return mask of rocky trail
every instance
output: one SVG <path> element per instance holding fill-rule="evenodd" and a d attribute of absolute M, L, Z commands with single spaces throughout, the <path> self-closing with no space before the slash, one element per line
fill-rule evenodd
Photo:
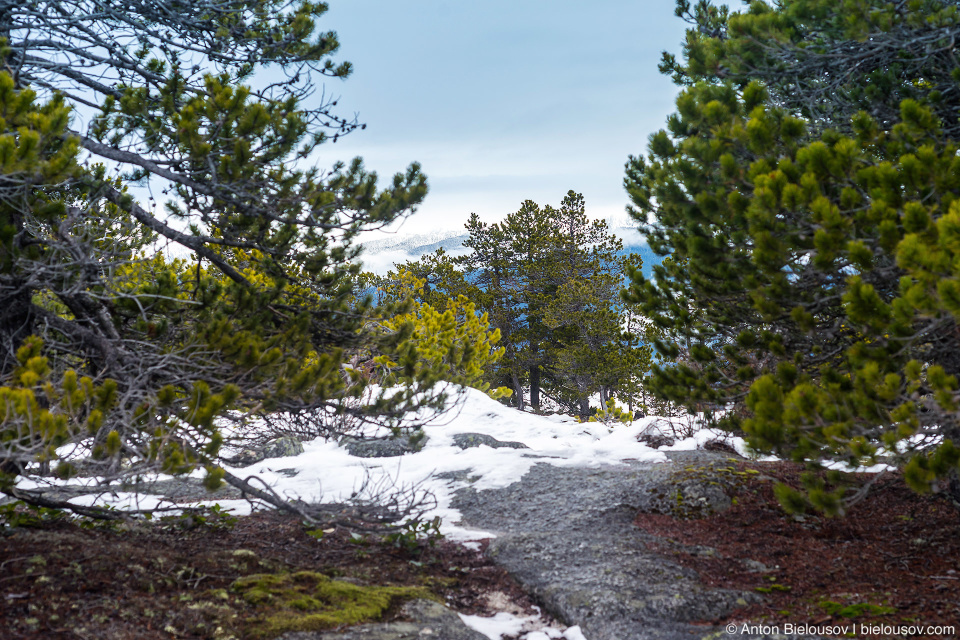
<path fill-rule="evenodd" d="M 578 625 L 589 640 L 688 640 L 726 636 L 722 627 L 706 625 L 702 621 L 722 619 L 739 606 L 758 600 L 757 593 L 704 587 L 693 570 L 684 568 L 650 547 L 655 540 L 632 524 L 637 512 L 669 513 L 676 510 L 678 491 L 685 509 L 707 512 L 728 507 L 731 501 L 706 470 L 727 463 L 727 456 L 704 451 L 672 452 L 670 464 L 630 463 L 626 465 L 565 469 L 539 463 L 517 483 L 503 489 L 483 491 L 460 490 L 454 502 L 465 522 L 497 533 L 488 550 L 490 557 L 514 576 L 549 613 L 566 623 Z M 696 479 L 678 477 L 679 470 L 698 470 Z"/>
<path fill-rule="evenodd" d="M 550 613 L 567 623 L 579 625 L 589 640 L 689 640 L 706 636 L 715 630 L 691 622 L 721 618 L 754 595 L 732 591 L 704 589 L 694 573 L 647 549 L 650 539 L 631 524 L 639 508 L 658 508 L 656 496 L 670 480 L 673 465 L 635 463 L 617 467 L 560 469 L 543 463 L 536 466 L 519 482 L 501 490 L 459 492 L 453 504 L 463 514 L 464 522 L 495 531 L 498 537 L 491 542 L 487 553 L 516 578 Z"/>
<path fill-rule="evenodd" d="M 757 593 L 703 587 L 695 572 L 648 548 L 653 539 L 632 524 L 638 511 L 668 513 L 677 509 L 676 495 L 679 489 L 688 510 L 708 512 L 729 506 L 730 500 L 705 472 L 712 467 L 727 464 L 728 456 L 704 451 L 675 452 L 667 464 L 634 463 L 593 468 L 562 468 L 538 463 L 520 481 L 502 489 L 478 491 L 468 487 L 456 491 L 452 506 L 462 513 L 461 524 L 496 533 L 486 552 L 495 563 L 506 569 L 547 613 L 569 626 L 577 626 L 588 640 L 694 640 L 729 637 L 722 628 L 701 622 L 723 618 L 738 607 L 759 599 Z M 341 634 L 288 634 L 282 640 L 351 640 L 370 637 L 380 640 L 433 637 L 433 633 L 450 640 L 480 640 L 486 636 L 458 627 L 455 620 L 439 626 L 436 610 L 411 612 L 420 624 L 369 625 Z M 695 481 L 678 479 L 677 470 L 701 469 Z M 469 470 L 446 474 L 452 482 L 469 481 Z M 740 637 L 768 638 L 772 636 L 736 635 Z"/>
<path fill-rule="evenodd" d="M 866 500 L 844 523 L 811 515 L 797 519 L 784 515 L 771 491 L 775 481 L 798 482 L 798 470 L 783 462 L 749 463 L 714 441 L 723 434 L 696 432 L 685 440 L 648 436 L 662 422 L 651 419 L 615 428 L 574 422 L 561 416 L 535 416 L 508 409 L 481 394 L 469 394 L 460 412 L 419 438 L 269 443 L 262 449 L 239 452 L 235 467 L 241 475 L 257 474 L 282 495 L 315 499 L 319 487 L 327 495 L 346 495 L 369 473 L 384 473 L 397 482 L 423 485 L 437 496 L 437 506 L 427 517 L 442 517 L 441 531 L 452 541 L 473 541 L 468 547 L 485 549 L 485 555 L 448 543 L 431 578 L 450 585 L 434 592 L 451 607 L 416 599 L 389 614 L 386 622 L 330 631 L 287 632 L 282 640 L 409 640 L 415 638 L 454 640 L 682 640 L 732 638 L 815 638 L 819 636 L 726 631 L 731 620 L 794 620 L 801 623 L 904 622 L 953 623 L 960 614 L 960 565 L 945 567 L 940 559 L 960 557 L 960 530 L 954 506 L 937 496 L 919 498 L 895 475 L 876 486 L 877 499 Z M 119 508 L 216 504 L 239 515 L 250 512 L 250 504 L 231 486 L 209 494 L 198 478 L 156 479 L 136 486 L 102 487 L 69 483 L 50 486 L 51 497 L 91 502 L 95 490 Z M 236 528 L 235 552 L 251 549 L 294 570 L 321 571 L 323 551 L 295 517 L 283 537 L 263 536 L 275 524 L 258 515 Z M 363 564 L 363 585 L 390 582 L 375 556 L 359 564 L 351 556 L 363 552 L 345 536 L 342 541 L 323 541 L 338 559 L 328 567 L 343 574 Z M 422 564 L 391 556 L 393 574 L 409 580 Z M 213 536 L 195 543 L 214 567 L 223 541 Z M 8 589 L 0 606 L 13 613 L 26 591 Z M 33 587 L 63 601 L 63 588 L 49 581 Z M 166 555 L 183 564 L 176 551 L 181 532 L 157 538 L 175 540 Z M 105 564 L 92 540 L 83 561 Z M 83 578 L 76 591 L 81 610 L 87 587 Z M 228 592 L 236 578 L 224 575 L 217 579 Z M 39 638 L 24 621 L 22 638 Z M 49 556 L 50 566 L 78 564 Z M 34 557 L 28 543 L 17 561 Z M 231 611 L 243 612 L 244 603 L 230 600 Z M 172 600 L 166 612 L 175 617 L 179 608 Z M 201 630 L 180 637 L 208 638 Z M 462 572 L 465 561 L 478 573 Z M 535 603 L 544 616 L 531 615 Z M 27 611 L 21 621 L 38 618 Z"/>
<path fill-rule="evenodd" d="M 695 515 L 726 509 L 731 501 L 710 471 L 730 463 L 728 454 L 705 451 L 672 452 L 668 463 L 630 461 L 620 465 L 563 468 L 543 463 L 536 464 L 518 481 L 499 489 L 474 490 L 470 469 L 439 474 L 456 488 L 451 506 L 462 514 L 460 526 L 495 533 L 487 548 L 488 558 L 505 569 L 547 614 L 571 629 L 563 636 L 526 634 L 530 640 L 560 636 L 569 640 L 688 640 L 729 637 L 721 627 L 703 622 L 723 619 L 735 609 L 760 599 L 756 592 L 703 587 L 695 571 L 675 563 L 655 544 L 665 542 L 639 530 L 633 522 L 638 512 Z M 486 636 L 467 626 L 453 611 L 435 603 L 418 600 L 407 605 L 402 612 L 405 622 L 360 625 L 342 632 L 292 632 L 281 636 L 282 640 L 407 640 L 426 637 L 447 640 L 483 640 Z M 179 501 L 210 499 L 198 481 L 183 478 L 139 485 L 141 494 Z M 235 489 L 224 487 L 216 496 L 221 499 L 239 498 Z M 59 497 L 80 496 L 84 491 L 75 487 Z M 487 436 L 482 443 L 494 447 L 501 443 Z M 774 637 L 736 634 L 736 637 Z"/>

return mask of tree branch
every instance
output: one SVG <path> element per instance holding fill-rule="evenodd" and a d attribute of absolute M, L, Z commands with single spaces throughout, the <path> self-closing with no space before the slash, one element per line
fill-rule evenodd
<path fill-rule="evenodd" d="M 157 233 L 192 250 L 199 256 L 208 260 L 224 273 L 229 278 L 242 285 L 249 286 L 249 281 L 223 258 L 207 247 L 203 239 L 198 237 L 185 234 L 171 227 L 148 212 L 135 202 L 131 197 L 108 185 L 97 185 L 103 192 L 104 197 L 112 203 L 131 214 L 140 222 Z"/>

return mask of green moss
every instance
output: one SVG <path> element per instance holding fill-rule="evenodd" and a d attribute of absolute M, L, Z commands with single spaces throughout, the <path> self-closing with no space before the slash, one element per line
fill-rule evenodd
<path fill-rule="evenodd" d="M 315 572 L 298 572 L 293 574 L 258 574 L 240 578 L 231 585 L 231 590 L 253 606 L 264 609 L 252 620 L 253 626 L 249 629 L 251 638 L 272 638 L 291 631 L 316 631 L 377 620 L 394 604 L 416 598 L 437 599 L 432 593 L 422 587 L 360 586 L 336 580 Z"/>
<path fill-rule="evenodd" d="M 768 587 L 759 587 L 755 588 L 755 591 L 766 594 L 776 591 L 786 592 L 791 590 L 791 587 L 785 585 L 777 584 L 773 584 Z"/>
<path fill-rule="evenodd" d="M 306 596 L 305 597 L 289 601 L 289 604 L 292 608 L 303 611 L 315 611 L 323 608 L 323 604 L 318 600 L 312 597 Z"/>
<path fill-rule="evenodd" d="M 261 587 L 266 588 L 278 586 L 284 582 L 285 576 L 273 574 L 257 574 L 240 578 L 231 585 L 231 589 L 237 591 L 242 591 L 249 587 Z"/>
<path fill-rule="evenodd" d="M 831 615 L 836 616 L 850 618 L 857 618 L 865 615 L 874 616 L 891 614 L 896 612 L 896 608 L 877 605 L 867 603 L 845 604 L 827 600 L 823 600 L 818 604 L 822 609 Z"/>

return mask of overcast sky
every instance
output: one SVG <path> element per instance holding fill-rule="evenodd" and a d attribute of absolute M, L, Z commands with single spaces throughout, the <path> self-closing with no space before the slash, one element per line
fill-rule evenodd
<path fill-rule="evenodd" d="M 348 80 L 327 82 L 326 90 L 340 96 L 341 114 L 357 114 L 368 126 L 325 148 L 321 163 L 360 156 L 385 179 L 418 160 L 428 178 L 431 192 L 417 214 L 408 220 L 401 231 L 413 233 L 460 228 L 473 211 L 485 220 L 496 221 L 517 208 L 524 199 L 557 205 L 569 188 L 585 194 L 588 211 L 594 217 L 622 216 L 628 199 L 622 185 L 626 156 L 644 152 L 648 135 L 661 127 L 672 109 L 676 88 L 656 70 L 661 50 L 679 51 L 685 24 L 673 15 L 673 0 L 595 0 L 586 3 L 563 0 L 332 0 L 321 29 L 337 31 L 341 42 L 339 59 L 353 62 L 355 70 Z"/>

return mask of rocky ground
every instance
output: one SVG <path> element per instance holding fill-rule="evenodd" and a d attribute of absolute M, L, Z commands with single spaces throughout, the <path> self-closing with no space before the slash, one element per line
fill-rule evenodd
<path fill-rule="evenodd" d="M 778 509 L 771 488 L 775 480 L 797 485 L 798 469 L 786 463 L 748 463 L 721 451 L 670 452 L 671 463 L 562 468 L 538 463 L 521 480 L 501 489 L 478 491 L 469 486 L 470 470 L 447 474 L 459 487 L 453 506 L 461 512 L 464 524 L 497 534 L 477 552 L 457 545 L 356 537 L 343 532 L 311 530 L 295 519 L 268 512 L 237 519 L 211 512 L 148 522 L 102 525 L 4 506 L 0 539 L 0 627 L 10 639 L 275 638 L 286 640 L 400 640 L 429 637 L 450 640 L 483 640 L 454 613 L 492 615 L 501 609 L 531 615 L 536 604 L 564 625 L 578 625 L 588 640 L 649 640 L 736 637 L 817 637 L 782 632 L 790 625 L 952 625 L 960 621 L 960 524 L 955 506 L 940 496 L 915 496 L 896 475 L 883 482 L 841 522 L 810 515 L 794 519 Z M 139 488 L 180 501 L 207 498 L 198 482 L 178 479 Z M 767 626 L 769 633 L 741 633 L 746 622 Z M 951 633 L 918 633 L 911 637 L 952 637 Z M 313 627 L 297 622 L 313 615 Z M 379 603 L 372 612 L 357 605 Z M 228 488 L 220 498 L 236 498 Z"/>
<path fill-rule="evenodd" d="M 559 620 L 580 626 L 590 640 L 646 640 L 732 637 L 817 638 L 820 630 L 838 630 L 829 637 L 954 637 L 960 626 L 960 522 L 957 507 L 944 496 L 917 496 L 897 474 L 878 482 L 871 493 L 842 520 L 813 515 L 789 516 L 782 511 L 771 489 L 776 481 L 800 487 L 800 467 L 790 463 L 750 463 L 722 452 L 671 452 L 671 464 L 634 464 L 586 469 L 561 469 L 540 463 L 518 483 L 497 491 L 461 491 L 455 503 L 467 522 L 498 533 L 487 552 Z M 848 478 L 855 485 L 871 479 L 863 473 Z"/>
<path fill-rule="evenodd" d="M 244 639 L 364 638 L 392 640 L 414 637 L 424 628 L 436 630 L 449 640 L 484 640 L 466 627 L 454 612 L 493 616 L 495 603 L 509 602 L 524 610 L 533 610 L 533 603 L 515 581 L 480 552 L 448 542 L 409 544 L 353 536 L 347 533 L 310 530 L 295 518 L 268 511 L 237 519 L 213 513 L 165 519 L 149 523 L 100 524 L 19 510 L 0 534 L 0 636 L 5 640 L 167 640 L 175 638 Z M 368 618 L 381 619 L 394 625 L 367 625 L 337 634 L 304 634 L 295 631 L 312 626 L 336 629 Z M 371 603 L 376 604 L 376 611 L 358 611 Z M 322 599 L 329 607 L 313 606 Z"/>
<path fill-rule="evenodd" d="M 539 463 L 520 482 L 499 491 L 461 491 L 453 506 L 463 513 L 464 521 L 498 533 L 487 551 L 491 558 L 519 580 L 532 596 L 560 619 L 581 626 L 586 637 L 592 640 L 690 639 L 703 637 L 715 629 L 702 623 L 727 618 L 736 608 L 760 599 L 753 591 L 703 587 L 696 572 L 653 550 L 658 540 L 632 524 L 639 510 L 669 511 L 675 504 L 674 466 L 666 464 L 569 469 Z M 707 511 L 730 503 L 718 486 L 714 491 L 700 491 L 699 485 L 688 498 L 691 509 Z M 674 454 L 677 459 L 709 466 L 718 463 L 716 454 L 686 452 Z"/>
<path fill-rule="evenodd" d="M 696 572 L 705 586 L 747 589 L 764 597 L 733 612 L 725 622 L 759 621 L 784 628 L 787 622 L 856 627 L 854 637 L 873 638 L 910 637 L 948 638 L 960 636 L 960 510 L 946 495 L 918 495 L 907 487 L 900 474 L 890 474 L 876 481 L 866 498 L 841 518 L 828 518 L 812 513 L 790 516 L 783 512 L 773 493 L 774 483 L 800 487 L 801 466 L 782 462 L 752 463 L 740 460 L 718 467 L 713 476 L 736 501 L 730 508 L 708 516 L 688 520 L 640 509 L 634 523 L 640 530 L 660 540 L 653 548 Z M 877 478 L 868 474 L 849 474 L 854 489 Z M 679 476 L 697 477 L 697 470 L 683 469 Z M 914 631 L 899 633 L 888 629 L 915 627 Z"/>

